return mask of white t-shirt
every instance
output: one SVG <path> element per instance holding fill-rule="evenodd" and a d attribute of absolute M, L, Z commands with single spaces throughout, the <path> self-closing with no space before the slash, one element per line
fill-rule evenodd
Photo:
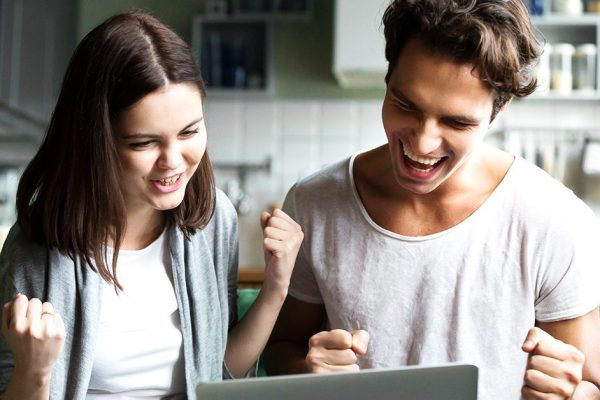
<path fill-rule="evenodd" d="M 164 231 L 160 237 L 146 248 L 136 251 L 120 250 L 117 265 L 117 276 L 124 290 L 117 295 L 113 287 L 107 284 L 103 291 L 98 340 L 95 347 L 95 356 L 87 399 L 136 399 L 185 398 L 185 383 L 180 325 L 177 302 L 172 282 L 170 260 Z"/>
<path fill-rule="evenodd" d="M 303 228 L 305 238 L 295 267 L 289 292 L 291 296 L 309 303 L 324 303 L 327 312 L 329 328 L 366 329 L 371 335 L 368 352 L 359 362 L 362 368 L 457 362 L 471 363 L 480 367 L 479 400 L 520 399 L 527 358 L 521 347 L 529 329 L 538 321 L 554 321 L 579 317 L 600 305 L 600 226 L 594 213 L 569 190 L 538 168 L 520 158 L 516 159 L 502 182 L 484 203 L 467 219 L 447 230 L 427 236 L 409 237 L 390 232 L 377 225 L 368 215 L 357 193 L 352 176 L 353 156 L 301 181 L 288 193 L 284 208 Z"/>

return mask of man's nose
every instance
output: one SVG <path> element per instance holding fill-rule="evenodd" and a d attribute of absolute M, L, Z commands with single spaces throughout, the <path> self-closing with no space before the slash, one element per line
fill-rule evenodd
<path fill-rule="evenodd" d="M 440 147 L 442 140 L 442 130 L 437 120 L 429 118 L 421 121 L 417 127 L 413 130 L 413 134 L 411 138 L 411 151 L 417 155 L 423 156 L 433 152 Z"/>

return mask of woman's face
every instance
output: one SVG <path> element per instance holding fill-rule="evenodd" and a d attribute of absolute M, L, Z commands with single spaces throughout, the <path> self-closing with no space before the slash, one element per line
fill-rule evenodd
<path fill-rule="evenodd" d="M 152 210 L 161 211 L 176 208 L 183 200 L 187 184 L 195 172 L 205 152 L 207 137 L 203 114 L 201 93 L 195 85 L 187 83 L 168 84 L 145 96 L 122 113 L 115 124 L 119 153 L 123 168 L 121 183 L 125 198 L 128 215 L 145 213 Z"/>

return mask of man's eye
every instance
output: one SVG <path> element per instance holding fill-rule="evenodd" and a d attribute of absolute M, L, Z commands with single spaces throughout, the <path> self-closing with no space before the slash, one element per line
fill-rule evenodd
<path fill-rule="evenodd" d="M 414 111 L 414 109 L 408 105 L 404 103 L 400 102 L 396 102 L 397 106 L 403 110 L 408 111 Z"/>
<path fill-rule="evenodd" d="M 465 130 L 469 129 L 472 125 L 471 125 L 456 121 L 450 121 L 449 120 L 448 125 L 455 129 L 460 130 Z"/>

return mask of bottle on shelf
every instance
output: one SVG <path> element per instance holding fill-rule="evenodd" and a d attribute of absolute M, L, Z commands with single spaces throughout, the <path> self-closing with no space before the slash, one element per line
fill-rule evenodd
<path fill-rule="evenodd" d="M 551 85 L 552 90 L 558 93 L 564 94 L 568 94 L 572 93 L 573 85 L 572 60 L 575 49 L 573 45 L 568 43 L 557 43 L 552 45 L 552 51 L 550 55 Z"/>
<path fill-rule="evenodd" d="M 600 0 L 587 0 L 585 10 L 586 8 L 586 12 L 591 13 L 600 13 Z"/>
<path fill-rule="evenodd" d="M 552 7 L 552 11 L 559 14 L 572 15 L 581 15 L 583 12 L 583 4 L 582 0 L 553 0 Z"/>
<path fill-rule="evenodd" d="M 543 51 L 540 57 L 540 60 L 536 68 L 536 75 L 538 83 L 536 93 L 542 95 L 548 95 L 550 88 L 551 73 L 550 66 L 550 54 L 552 51 L 552 47 L 550 43 L 546 43 Z"/>
<path fill-rule="evenodd" d="M 544 6 L 545 0 L 529 0 L 527 3 L 529 11 L 532 16 L 540 16 L 544 14 Z"/>
<path fill-rule="evenodd" d="M 573 77 L 573 87 L 578 90 L 591 93 L 596 92 L 596 70 L 597 50 L 597 46 L 591 43 L 587 43 L 578 46 L 575 48 L 575 52 L 573 58 L 573 68 L 574 72 Z"/>

